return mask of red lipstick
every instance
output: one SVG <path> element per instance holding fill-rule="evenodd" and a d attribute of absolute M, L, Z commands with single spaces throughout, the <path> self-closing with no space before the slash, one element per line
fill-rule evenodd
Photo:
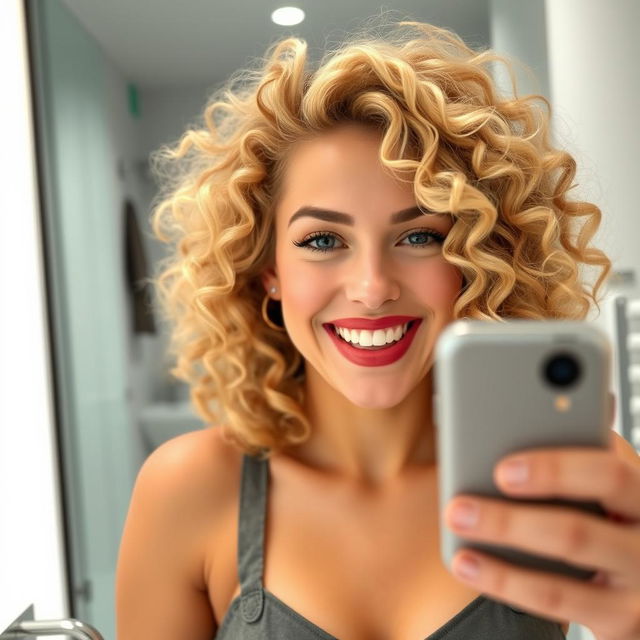
<path fill-rule="evenodd" d="M 356 365 L 365 366 L 383 366 L 391 364 L 402 358 L 409 348 L 422 321 L 421 319 L 415 319 L 406 334 L 399 341 L 382 348 L 373 350 L 358 348 L 352 345 L 337 335 L 334 327 L 330 324 L 323 325 L 339 352 L 347 359 Z M 385 324 L 377 328 L 384 328 L 400 323 L 396 318 L 407 318 L 407 321 L 413 319 L 402 316 L 393 316 L 393 323 L 388 323 L 389 318 L 381 319 Z M 366 328 L 361 323 L 363 319 L 345 319 L 349 320 L 357 320 L 359 324 L 352 328 Z M 342 324 L 345 320 L 335 321 L 340 326 L 347 326 Z"/>

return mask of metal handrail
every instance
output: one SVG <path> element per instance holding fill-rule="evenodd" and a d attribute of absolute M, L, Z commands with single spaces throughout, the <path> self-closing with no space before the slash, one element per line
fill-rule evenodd
<path fill-rule="evenodd" d="M 9 627 L 5 632 L 0 634 L 0 640 L 16 640 L 31 636 L 64 635 L 81 640 L 104 640 L 103 636 L 93 627 L 76 619 L 68 618 L 69 619 L 26 621 L 18 622 Z"/>

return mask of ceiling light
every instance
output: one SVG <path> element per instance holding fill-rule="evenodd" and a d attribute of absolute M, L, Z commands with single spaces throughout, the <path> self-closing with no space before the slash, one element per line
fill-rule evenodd
<path fill-rule="evenodd" d="M 301 23 L 305 17 L 304 11 L 296 7 L 282 7 L 277 9 L 271 14 L 271 18 L 274 23 L 284 26 L 292 26 Z"/>

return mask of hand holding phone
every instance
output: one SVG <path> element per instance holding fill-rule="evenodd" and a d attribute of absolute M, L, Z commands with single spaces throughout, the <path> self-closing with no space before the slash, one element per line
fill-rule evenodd
<path fill-rule="evenodd" d="M 493 482 L 493 469 L 500 459 L 514 452 L 535 448 L 575 446 L 607 448 L 609 440 L 609 376 L 610 346 L 604 334 L 592 326 L 582 322 L 512 320 L 505 322 L 462 320 L 452 324 L 441 335 L 436 348 L 435 378 L 439 492 L 441 510 L 458 494 L 470 494 L 516 500 L 503 494 Z M 507 546 L 490 545 L 463 539 L 444 526 L 441 519 L 441 552 L 445 564 L 450 567 L 453 556 L 460 547 L 474 548 L 523 566 L 552 571 L 583 579 L 590 579 L 594 572 L 564 562 L 530 554 Z M 603 510 L 598 503 L 555 499 L 520 500 L 522 502 L 551 504 L 603 514 Z"/>

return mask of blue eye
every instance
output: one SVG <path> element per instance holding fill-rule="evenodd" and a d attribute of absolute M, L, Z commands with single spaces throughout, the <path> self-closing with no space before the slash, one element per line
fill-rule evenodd
<path fill-rule="evenodd" d="M 293 244 L 298 247 L 306 248 L 312 251 L 329 252 L 334 250 L 336 246 L 330 246 L 331 240 L 341 242 L 336 234 L 329 232 L 316 232 L 301 241 L 293 241 Z M 441 245 L 446 236 L 441 233 L 433 230 L 417 230 L 408 234 L 405 239 L 421 236 L 425 238 L 422 242 L 411 243 L 407 246 L 418 247 L 429 247 L 435 242 Z M 318 245 L 314 246 L 313 242 L 318 242 Z"/>
<path fill-rule="evenodd" d="M 410 245 L 412 246 L 427 246 L 433 244 L 434 241 L 441 243 L 444 241 L 444 236 L 436 232 L 430 231 L 416 231 L 410 233 L 405 239 L 416 236 L 422 236 L 426 239 L 422 242 L 417 242 Z"/>
<path fill-rule="evenodd" d="M 300 242 L 294 241 L 293 244 L 299 247 L 307 248 L 313 251 L 319 251 L 323 252 L 332 251 L 334 247 L 328 246 L 321 246 L 314 246 L 310 243 L 318 241 L 320 243 L 324 240 L 338 240 L 338 238 L 335 234 L 324 232 L 317 232 L 312 234 L 302 241 Z"/>

